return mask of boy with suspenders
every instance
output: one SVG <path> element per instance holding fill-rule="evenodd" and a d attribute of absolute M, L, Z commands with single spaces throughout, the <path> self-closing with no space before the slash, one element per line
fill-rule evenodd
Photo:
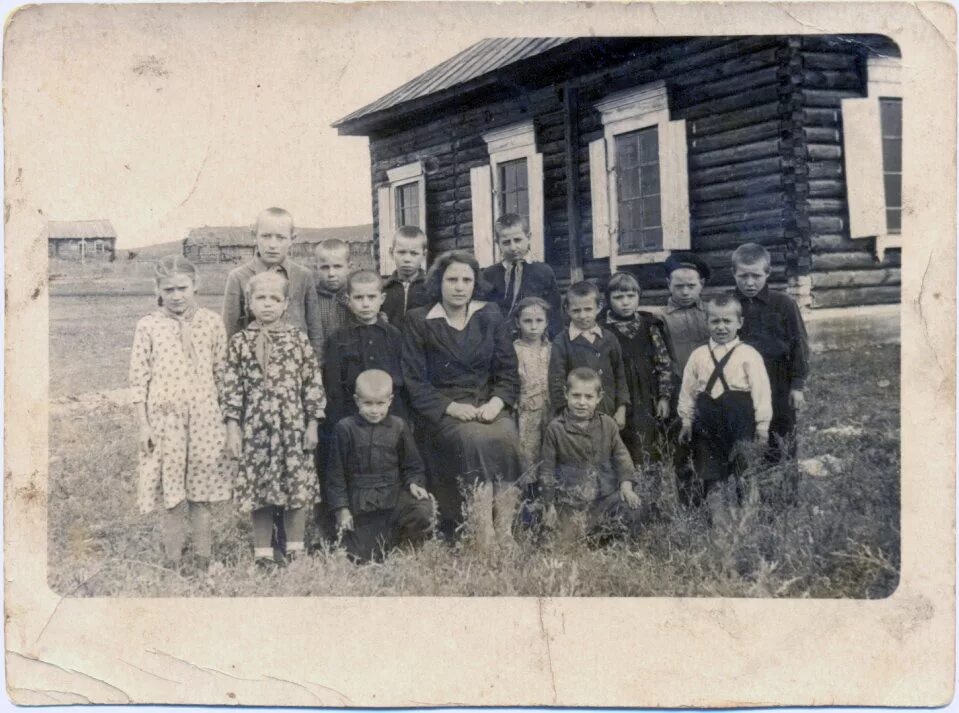
<path fill-rule="evenodd" d="M 741 302 L 733 295 L 716 296 L 706 303 L 707 323 L 710 335 L 709 342 L 693 351 L 685 367 L 677 410 L 682 422 L 680 443 L 690 444 L 695 475 L 694 502 L 701 503 L 703 499 L 713 499 L 709 494 L 732 477 L 737 501 L 742 495 L 739 479 L 745 465 L 739 444 L 752 440 L 764 444 L 768 441 L 772 407 L 770 383 L 762 356 L 752 347 L 740 341 L 738 335 L 743 323 Z M 717 493 L 717 497 L 728 499 L 729 495 Z"/>

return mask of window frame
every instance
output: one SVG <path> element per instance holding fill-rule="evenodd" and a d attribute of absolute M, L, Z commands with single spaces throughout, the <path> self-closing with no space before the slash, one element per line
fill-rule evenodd
<path fill-rule="evenodd" d="M 671 120 L 668 105 L 668 90 L 665 82 L 661 80 L 610 95 L 593 105 L 600 112 L 604 136 L 590 143 L 590 176 L 592 203 L 593 241 L 593 258 L 609 257 L 611 272 L 624 265 L 644 264 L 663 262 L 673 250 L 689 250 L 691 246 L 686 129 L 684 120 Z M 659 153 L 661 226 L 663 236 L 661 249 L 654 251 L 619 253 L 619 206 L 616 167 L 616 136 L 657 126 Z"/>
<path fill-rule="evenodd" d="M 888 230 L 885 193 L 880 100 L 884 98 L 903 100 L 901 57 L 869 56 L 866 60 L 866 97 L 842 99 L 845 182 L 850 222 L 849 233 L 852 240 L 874 238 L 877 260 L 882 261 L 887 249 L 901 249 L 903 244 L 905 210 L 901 211 L 900 231 L 894 234 Z M 905 204 L 905 180 L 902 181 L 901 204 Z M 882 205 L 881 216 L 863 214 L 867 211 L 874 212 Z M 870 117 L 869 121 L 861 122 L 861 117 Z M 901 119 L 905 122 L 905 108 Z M 901 158 L 906 159 L 904 150 Z"/>
<path fill-rule="evenodd" d="M 502 213 L 501 198 L 503 191 L 500 165 L 520 159 L 525 159 L 527 172 L 527 191 L 530 233 L 530 260 L 545 261 L 545 230 L 543 160 L 542 153 L 537 150 L 534 121 L 527 120 L 495 129 L 481 135 L 489 153 L 489 165 L 474 168 L 471 172 L 471 184 L 478 191 L 485 191 L 487 179 L 490 187 L 489 210 L 485 196 L 473 196 L 474 253 L 482 266 L 493 264 L 499 260 L 492 226 Z M 485 170 L 488 175 L 479 175 Z"/>
<path fill-rule="evenodd" d="M 400 227 L 397 223 L 397 189 L 413 184 L 417 184 L 418 200 L 418 214 L 419 228 L 427 233 L 425 173 L 422 161 L 418 160 L 387 170 L 387 181 L 377 189 L 377 202 L 378 210 L 377 223 L 380 275 L 389 275 L 396 269 L 390 253 L 393 234 Z"/>

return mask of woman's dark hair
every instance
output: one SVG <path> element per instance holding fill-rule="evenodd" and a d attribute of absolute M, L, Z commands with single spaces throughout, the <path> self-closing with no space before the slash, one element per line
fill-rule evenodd
<path fill-rule="evenodd" d="M 475 282 L 472 299 L 483 299 L 490 293 L 490 286 L 482 277 L 478 262 L 472 254 L 463 250 L 452 250 L 440 254 L 435 260 L 429 269 L 426 275 L 423 288 L 431 303 L 442 302 L 442 285 L 443 277 L 448 267 L 455 262 L 467 265 L 471 268 L 474 274 Z"/>

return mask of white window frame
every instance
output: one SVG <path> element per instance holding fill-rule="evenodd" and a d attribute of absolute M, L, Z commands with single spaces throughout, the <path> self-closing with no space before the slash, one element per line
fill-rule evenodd
<path fill-rule="evenodd" d="M 399 226 L 396 223 L 396 189 L 415 183 L 418 187 L 418 220 L 420 229 L 426 232 L 426 211 L 425 174 L 422 161 L 417 161 L 387 170 L 387 183 L 377 189 L 378 213 L 378 243 L 380 274 L 389 276 L 395 269 L 395 264 L 390 253 L 393 235 Z"/>
<path fill-rule="evenodd" d="M 879 98 L 902 98 L 901 58 L 870 56 L 867 60 L 867 97 L 844 99 L 840 103 L 843 116 L 843 134 L 850 236 L 854 239 L 875 238 L 877 259 L 882 262 L 886 249 L 902 247 L 902 227 L 897 235 L 888 232 L 886 222 L 885 188 L 883 178 L 881 124 Z M 906 220 L 906 211 L 902 212 L 902 221 Z"/>
<path fill-rule="evenodd" d="M 543 155 L 537 151 L 534 124 L 532 119 L 496 129 L 482 135 L 490 156 L 489 164 L 471 169 L 471 182 L 474 253 L 481 266 L 489 266 L 499 259 L 492 226 L 500 216 L 501 210 L 499 197 L 502 191 L 499 165 L 513 160 L 526 159 L 530 236 L 530 259 L 542 262 L 545 258 L 545 228 L 543 180 Z"/>
<path fill-rule="evenodd" d="M 665 81 L 658 81 L 629 90 L 612 94 L 594 105 L 601 115 L 605 135 L 589 144 L 593 253 L 594 258 L 609 257 L 611 272 L 624 265 L 663 262 L 672 250 L 690 250 L 690 234 L 687 147 L 685 120 L 670 120 L 667 89 Z M 653 126 L 658 128 L 663 245 L 661 250 L 624 254 L 618 253 L 618 206 L 615 139 L 617 135 L 628 133 Z"/>

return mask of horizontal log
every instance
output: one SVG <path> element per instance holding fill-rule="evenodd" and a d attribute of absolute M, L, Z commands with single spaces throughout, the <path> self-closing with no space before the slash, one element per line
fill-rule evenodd
<path fill-rule="evenodd" d="M 727 131 L 755 123 L 763 122 L 780 116 L 780 109 L 778 101 L 768 103 L 732 112 L 706 116 L 688 123 L 690 134 L 694 136 L 700 136 Z"/>
<path fill-rule="evenodd" d="M 833 127 L 813 127 L 807 126 L 802 129 L 803 136 L 807 142 L 818 144 L 822 144 L 839 143 L 840 139 L 840 134 L 838 129 Z"/>
<path fill-rule="evenodd" d="M 777 85 L 773 84 L 756 89 L 744 91 L 728 96 L 698 103 L 688 106 L 683 109 L 677 109 L 678 118 L 684 118 L 688 120 L 699 119 L 706 116 L 747 109 L 747 108 L 779 100 L 779 91 Z"/>
<path fill-rule="evenodd" d="M 881 268 L 866 270 L 849 270 L 826 272 L 815 272 L 811 273 L 812 284 L 814 289 L 818 287 L 824 289 L 886 285 L 897 285 L 901 284 L 900 268 Z"/>
<path fill-rule="evenodd" d="M 773 193 L 754 195 L 739 199 L 726 199 L 703 202 L 693 202 L 690 207 L 692 216 L 702 218 L 729 215 L 742 215 L 752 211 L 759 211 L 784 205 L 785 197 L 781 192 Z"/>
<path fill-rule="evenodd" d="M 698 188 L 690 189 L 690 196 L 693 201 L 701 202 L 741 196 L 762 194 L 781 190 L 783 185 L 783 178 L 781 174 L 772 175 L 756 178 L 733 180 Z"/>
<path fill-rule="evenodd" d="M 708 217 L 691 217 L 692 232 L 700 234 L 712 234 L 734 230 L 750 230 L 773 226 L 784 226 L 784 212 L 782 208 L 745 212 L 738 215 L 724 215 Z"/>
<path fill-rule="evenodd" d="M 839 113 L 838 109 L 832 108 L 806 108 L 802 109 L 802 122 L 807 126 L 813 126 L 834 127 L 839 125 Z"/>
<path fill-rule="evenodd" d="M 734 248 L 743 243 L 753 242 L 765 245 L 779 244 L 785 242 L 785 228 L 780 225 L 759 230 L 730 231 L 708 235 L 699 234 L 693 235 L 691 241 L 692 245 L 697 251 L 704 250 L 718 250 Z"/>
<path fill-rule="evenodd" d="M 812 216 L 809 218 L 810 228 L 813 234 L 818 234 L 841 233 L 843 230 L 844 222 L 841 218 L 832 216 Z"/>
<path fill-rule="evenodd" d="M 782 147 L 781 139 L 772 139 L 704 153 L 689 156 L 689 165 L 693 170 L 754 160 L 780 154 Z"/>
<path fill-rule="evenodd" d="M 897 286 L 870 286 L 868 287 L 827 289 L 814 290 L 812 294 L 812 307 L 817 308 L 825 308 L 896 303 L 901 302 L 901 288 Z"/>
<path fill-rule="evenodd" d="M 829 272 L 839 270 L 850 270 L 874 268 L 880 265 L 872 251 L 863 251 L 855 252 L 821 253 L 812 252 L 812 270 L 816 272 Z"/>
<path fill-rule="evenodd" d="M 713 37 L 713 46 L 709 47 L 698 38 L 679 45 L 668 60 L 662 62 L 661 70 L 663 77 L 671 77 L 691 73 L 696 67 L 713 66 L 726 60 L 738 58 L 749 52 L 768 47 L 778 48 L 781 40 L 772 36 L 753 35 L 737 38 L 729 42 L 716 46 Z M 657 59 L 651 56 L 649 66 L 654 67 Z"/>
<path fill-rule="evenodd" d="M 837 178 L 842 177 L 842 164 L 838 161 L 816 161 L 808 164 L 808 178 L 811 180 Z"/>
<path fill-rule="evenodd" d="M 822 253 L 839 252 L 852 252 L 862 250 L 872 250 L 874 241 L 866 239 L 858 239 L 854 240 L 845 235 L 837 233 L 820 233 L 811 234 L 811 245 L 814 252 Z"/>
<path fill-rule="evenodd" d="M 828 179 L 821 180 L 810 180 L 807 184 L 809 197 L 835 197 L 842 196 L 844 187 L 841 181 Z"/>
<path fill-rule="evenodd" d="M 842 99 L 847 98 L 856 98 L 862 96 L 860 92 L 847 90 L 827 90 L 803 89 L 801 92 L 803 102 L 806 106 L 813 107 L 838 107 Z"/>
<path fill-rule="evenodd" d="M 693 167 L 690 172 L 689 181 L 692 186 L 700 186 L 726 182 L 739 179 L 779 174 L 781 170 L 782 160 L 779 156 L 706 169 Z"/>
<path fill-rule="evenodd" d="M 815 89 L 844 89 L 860 91 L 863 83 L 861 78 L 857 72 L 849 70 L 822 70 L 804 69 L 802 76 L 804 86 Z"/>
<path fill-rule="evenodd" d="M 730 147 L 752 143 L 766 139 L 778 137 L 780 133 L 780 122 L 777 118 L 762 123 L 746 126 L 742 128 L 692 139 L 689 143 L 690 154 L 702 153 Z"/>
<path fill-rule="evenodd" d="M 755 52 L 735 56 L 724 61 L 712 62 L 701 68 L 684 72 L 681 79 L 683 88 L 688 90 L 698 85 L 703 85 L 733 77 L 743 77 L 756 70 L 775 66 L 778 62 L 777 56 L 780 50 L 775 47 L 768 47 Z"/>
<path fill-rule="evenodd" d="M 808 144 L 806 148 L 806 153 L 809 160 L 814 161 L 838 161 L 842 156 L 842 150 L 840 146 L 827 144 Z"/>
<path fill-rule="evenodd" d="M 855 70 L 857 66 L 857 56 L 854 54 L 846 54 L 835 52 L 826 52 L 802 51 L 802 58 L 804 67 L 811 69 L 826 70 Z"/>
<path fill-rule="evenodd" d="M 768 85 L 776 85 L 779 80 L 777 75 L 778 69 L 775 65 L 744 74 L 736 74 L 725 79 L 699 84 L 690 88 L 684 86 L 671 97 L 677 107 L 687 106 L 700 103 L 704 101 L 739 94 L 747 87 L 753 89 Z"/>
<path fill-rule="evenodd" d="M 808 198 L 805 203 L 805 207 L 810 214 L 820 215 L 825 214 L 844 214 L 846 210 L 846 205 L 845 201 L 839 199 L 825 198 Z"/>

